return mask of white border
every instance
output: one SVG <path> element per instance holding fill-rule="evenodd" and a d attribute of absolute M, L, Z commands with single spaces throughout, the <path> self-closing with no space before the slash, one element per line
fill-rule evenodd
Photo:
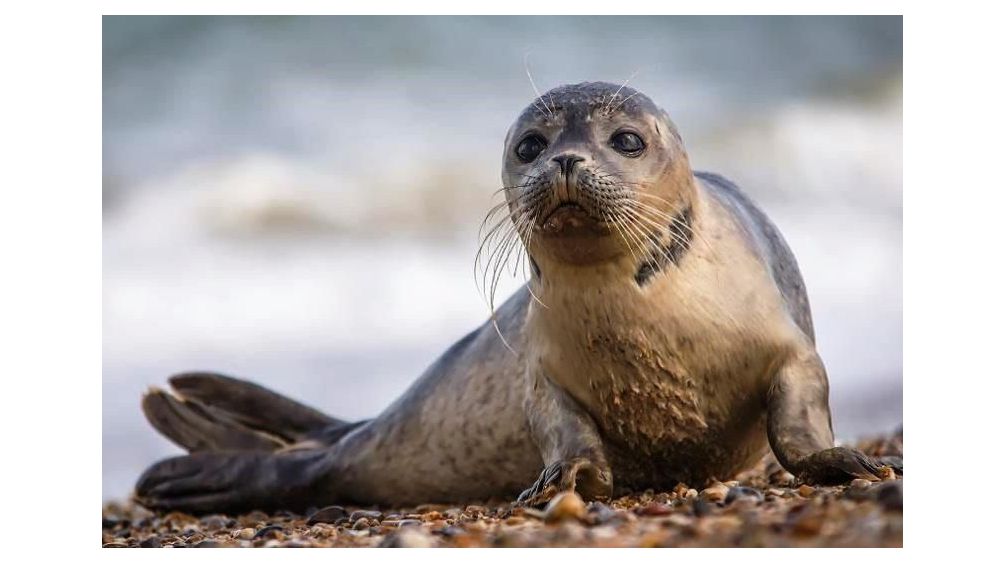
<path fill-rule="evenodd" d="M 0 27 L 4 82 L 2 107 L 4 175 L 0 240 L 6 261 L 0 310 L 4 318 L 4 463 L 6 555 L 46 553 L 56 559 L 114 562 L 140 560 L 127 552 L 97 551 L 96 507 L 100 502 L 100 202 L 101 13 L 319 13 L 334 6 L 327 2 L 116 2 L 96 7 L 70 3 L 37 7 L 24 4 L 8 6 Z M 991 464 L 997 448 L 982 433 L 995 431 L 997 370 L 991 365 L 996 333 L 997 184 L 990 168 L 997 160 L 997 89 L 995 85 L 996 19 L 960 1 L 923 7 L 905 6 L 905 361 L 910 473 L 905 551 L 817 551 L 794 557 L 813 566 L 863 559 L 960 559 L 974 556 L 976 544 L 989 543 L 994 493 Z M 454 2 L 387 2 L 344 7 L 345 13 L 531 13 L 563 13 L 564 8 L 591 14 L 668 11 L 679 14 L 741 13 L 748 9 L 744 2 L 634 3 L 575 1 L 564 7 L 512 0 L 503 3 L 467 5 Z M 568 557 L 659 561 L 678 560 L 771 563 L 791 551 L 535 551 L 477 552 L 475 561 L 498 562 L 550 553 Z M 756 13 L 902 13 L 903 2 L 783 2 L 754 2 Z M 435 560 L 468 561 L 469 556 L 440 551 L 416 556 Z M 323 558 L 336 561 L 371 560 L 363 551 Z M 160 564 L 179 560 L 154 551 L 140 559 Z M 252 563 L 268 561 L 261 553 L 244 553 L 239 559 Z M 209 561 L 202 552 L 193 561 Z"/>

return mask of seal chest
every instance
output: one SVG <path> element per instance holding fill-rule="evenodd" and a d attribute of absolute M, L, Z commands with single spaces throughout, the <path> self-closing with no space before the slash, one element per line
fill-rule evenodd
<path fill-rule="evenodd" d="M 750 454 L 758 455 L 767 441 L 761 418 L 769 357 L 752 335 L 719 321 L 714 325 L 705 320 L 707 310 L 692 308 L 667 290 L 642 290 L 626 275 L 571 294 L 541 293 L 541 299 L 549 308 L 532 305 L 527 326 L 539 340 L 529 346 L 544 372 L 583 406 L 595 421 L 606 443 L 621 455 L 622 464 L 614 467 L 616 478 L 624 482 L 634 476 L 651 477 L 648 471 L 673 471 L 666 478 L 688 481 L 706 470 L 718 475 L 744 465 Z M 693 463 L 700 463 L 699 471 L 687 472 Z M 640 475 L 627 473 L 631 470 L 647 471 Z"/>

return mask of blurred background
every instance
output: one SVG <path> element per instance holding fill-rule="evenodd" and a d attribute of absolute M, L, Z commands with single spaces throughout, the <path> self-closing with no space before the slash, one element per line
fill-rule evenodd
<path fill-rule="evenodd" d="M 526 54 L 539 89 L 586 80 L 625 81 L 649 95 L 671 114 L 684 138 L 694 168 L 718 172 L 738 182 L 773 218 L 796 253 L 811 296 L 819 348 L 829 371 L 835 431 L 844 442 L 902 425 L 902 19 L 898 17 L 560 17 L 105 17 L 103 23 L 103 497 L 124 498 L 145 465 L 180 452 L 145 423 L 138 404 L 142 391 L 181 370 L 210 369 L 251 379 L 346 419 L 369 417 L 383 409 L 449 345 L 488 317 L 488 307 L 476 287 L 473 269 L 479 225 L 498 187 L 503 138 L 510 123 L 534 96 L 523 66 Z M 500 300 L 522 283 L 508 276 L 500 285 Z"/>

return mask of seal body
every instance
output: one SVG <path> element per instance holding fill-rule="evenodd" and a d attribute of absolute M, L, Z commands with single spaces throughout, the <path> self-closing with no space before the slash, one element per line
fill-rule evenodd
<path fill-rule="evenodd" d="M 602 82 L 558 87 L 533 101 L 512 126 L 505 143 L 503 175 L 508 231 L 501 233 L 500 259 L 513 241 L 522 243 L 532 268 L 530 281 L 498 309 L 492 319 L 451 347 L 394 403 L 371 421 L 345 423 L 244 381 L 201 372 L 171 379 L 176 394 L 153 390 L 144 400 L 144 410 L 155 427 L 192 453 L 151 466 L 137 485 L 137 499 L 147 506 L 197 511 L 305 507 L 331 503 L 396 504 L 514 498 L 531 504 L 546 500 L 557 490 L 573 489 L 592 499 L 647 488 L 662 490 L 727 478 L 756 462 L 769 447 L 789 471 L 820 483 L 872 477 L 879 466 L 902 468 L 901 459 L 876 459 L 833 445 L 826 374 L 816 351 L 807 295 L 793 255 L 773 224 L 734 184 L 717 175 L 691 172 L 681 139 L 669 117 L 638 91 Z"/>

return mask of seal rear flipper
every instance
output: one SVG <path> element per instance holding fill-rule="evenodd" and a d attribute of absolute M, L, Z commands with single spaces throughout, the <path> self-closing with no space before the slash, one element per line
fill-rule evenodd
<path fill-rule="evenodd" d="M 325 451 L 300 451 L 285 453 L 274 453 L 258 451 L 222 451 L 199 453 L 167 459 L 154 464 L 145 471 L 136 484 L 134 500 L 150 510 L 179 510 L 196 514 L 215 512 L 240 513 L 255 510 L 271 511 L 280 510 L 303 511 L 312 506 L 319 507 L 333 503 L 329 454 Z"/>
<path fill-rule="evenodd" d="M 168 380 L 174 390 L 185 400 L 193 400 L 211 409 L 214 414 L 223 414 L 230 419 L 254 430 L 263 431 L 290 442 L 300 441 L 313 437 L 313 433 L 351 425 L 251 382 L 209 372 L 192 372 L 173 376 Z"/>
<path fill-rule="evenodd" d="M 283 441 L 267 434 L 249 429 L 217 413 L 195 401 L 177 399 L 174 395 L 154 388 L 143 397 L 142 408 L 149 422 L 162 434 L 190 452 L 196 452 L 227 449 L 232 450 L 253 450 L 272 451 L 286 446 Z"/>

